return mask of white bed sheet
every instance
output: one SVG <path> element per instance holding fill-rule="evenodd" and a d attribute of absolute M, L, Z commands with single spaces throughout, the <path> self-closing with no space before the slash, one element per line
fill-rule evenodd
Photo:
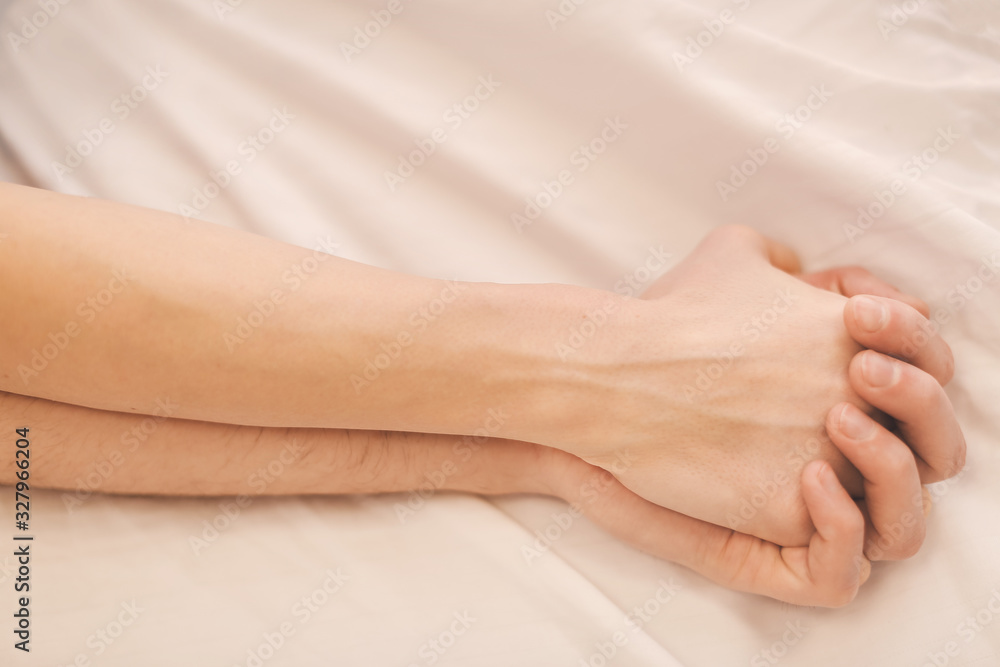
<path fill-rule="evenodd" d="M 33 651 L 28 657 L 3 646 L 4 664 L 171 665 L 254 665 L 253 651 L 269 665 L 599 665 L 617 631 L 627 640 L 607 664 L 642 665 L 964 665 L 1000 665 L 1000 373 L 1000 281 L 991 267 L 1000 257 L 1000 9 L 995 2 L 778 3 L 774 1 L 466 3 L 445 0 L 322 2 L 74 0 L 65 5 L 15 0 L 5 8 L 0 65 L 0 176 L 29 184 L 182 212 L 307 246 L 333 241 L 342 256 L 407 272 L 467 280 L 574 283 L 610 288 L 660 246 L 679 259 L 712 227 L 729 221 L 750 224 L 796 247 L 809 268 L 861 263 L 951 316 L 942 329 L 956 352 L 957 376 L 949 391 L 969 440 L 968 467 L 958 480 L 937 485 L 927 544 L 910 562 L 879 565 L 855 602 L 843 610 L 805 609 L 724 590 L 683 569 L 629 549 L 580 518 L 541 557 L 527 561 L 522 550 L 566 508 L 551 499 L 436 496 L 403 523 L 395 508 L 407 498 L 257 499 L 227 523 L 219 501 L 92 497 L 70 510 L 60 492 L 37 496 Z M 420 140 L 435 136 L 446 140 L 393 190 L 385 177 Z M 566 170 L 572 178 L 529 225 L 511 220 Z M 0 613 L 9 620 L 13 558 L 0 559 Z M 215 519 L 226 529 L 197 554 L 190 541 Z M 241 172 L 213 197 L 212 175 L 232 160 Z M 95 634 L 133 616 L 135 620 L 109 645 Z M 723 199 L 718 183 L 731 179 L 734 167 L 751 174 Z M 604 132 L 605 150 L 592 161 L 579 150 Z M 898 179 L 894 201 L 878 215 L 877 200 Z M 95 144 L 77 166 L 67 146 Z M 272 140 L 250 160 L 249 135 Z M 859 206 L 877 215 L 864 230 L 858 223 Z M 450 647 L 439 654 L 427 642 L 436 638 Z M 315 611 L 295 604 L 313 595 Z M 295 632 L 279 643 L 282 622 Z"/>

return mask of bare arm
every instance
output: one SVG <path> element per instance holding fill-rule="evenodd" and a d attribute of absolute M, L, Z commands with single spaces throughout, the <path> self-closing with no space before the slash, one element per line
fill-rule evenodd
<path fill-rule="evenodd" d="M 488 494 L 517 493 L 552 493 L 540 474 L 540 459 L 558 451 L 534 444 L 479 437 L 362 430 L 261 427 L 194 421 L 169 416 L 175 405 L 167 396 L 158 400 L 161 409 L 151 416 L 99 410 L 8 393 L 0 393 L 0 442 L 13 442 L 15 429 L 28 428 L 31 454 L 30 475 L 31 487 L 70 490 L 80 499 L 92 493 L 195 496 L 387 493 L 425 488 Z M 15 458 L 6 454 L 0 458 L 0 484 L 16 484 Z"/>
<path fill-rule="evenodd" d="M 647 500 L 721 525 L 778 470 L 783 476 L 778 495 L 740 529 L 785 544 L 805 544 L 813 530 L 797 478 L 809 460 L 828 459 L 852 493 L 861 494 L 862 476 L 823 435 L 825 416 L 834 405 L 846 401 L 875 412 L 849 385 L 846 368 L 859 347 L 844 328 L 844 296 L 814 287 L 774 267 L 776 246 L 748 228 L 722 228 L 640 299 L 564 285 L 454 284 L 390 272 L 229 229 L 147 209 L 0 184 L 0 230 L 7 235 L 0 249 L 0 316 L 0 391 L 119 413 L 153 415 L 164 397 L 170 397 L 173 419 L 260 427 L 355 429 L 475 435 L 493 410 L 496 436 L 554 447 L 612 471 L 624 484 Z M 569 346 L 571 333 L 590 323 L 585 344 Z"/>
<path fill-rule="evenodd" d="M 526 434 L 530 424 L 540 422 L 558 383 L 552 340 L 577 321 L 598 292 L 565 286 L 526 286 L 453 283 L 399 274 L 227 228 L 147 209 L 0 183 L 0 230 L 8 235 L 0 249 L 0 315 L 0 390 L 108 410 L 152 414 L 158 397 L 169 396 L 178 405 L 175 417 L 258 426 L 358 428 L 453 433 L 473 433 L 486 409 L 502 405 L 512 416 L 507 426 Z"/>

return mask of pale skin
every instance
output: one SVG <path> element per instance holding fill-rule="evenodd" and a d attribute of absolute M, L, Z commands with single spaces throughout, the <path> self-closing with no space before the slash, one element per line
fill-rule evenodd
<path fill-rule="evenodd" d="M 803 604 L 841 605 L 853 598 L 869 569 L 867 556 L 895 559 L 912 555 L 924 537 L 922 484 L 954 475 L 964 463 L 964 441 L 941 385 L 952 377 L 951 352 L 936 335 L 914 353 L 905 344 L 921 326 L 926 306 L 856 268 L 798 277 L 791 252 L 745 228 L 721 229 L 639 299 L 565 285 L 452 284 L 385 271 L 236 231 L 151 210 L 0 184 L 0 280 L 18 287 L 1 293 L 0 428 L 29 426 L 44 436 L 34 448 L 32 480 L 38 486 L 68 489 L 98 461 L 123 448 L 123 434 L 137 428 L 167 400 L 172 409 L 99 487 L 101 492 L 206 495 L 249 493 L 249 475 L 296 440 L 303 450 L 264 493 L 374 493 L 414 489 L 454 458 L 462 436 L 479 432 L 491 410 L 504 418 L 449 475 L 443 489 L 487 494 L 544 493 L 575 502 L 595 521 L 640 549 L 683 564 L 731 587 Z M 780 290 L 793 304 L 744 350 L 725 375 L 700 394 L 683 393 L 697 371 L 741 338 L 741 327 L 771 305 Z M 788 468 L 788 482 L 736 532 L 724 527 L 727 517 L 776 469 L 788 465 L 788 451 L 817 435 L 822 444 Z M 611 318 L 587 344 L 564 359 L 556 351 L 573 326 L 611 303 Z M 405 350 L 363 385 L 365 363 L 409 332 Z M 280 289 L 268 316 L 244 338 L 236 325 Z M 69 342 L 48 363 L 32 365 L 33 354 L 64 331 Z M 79 308 L 110 285 L 117 293 L 89 321 Z M 876 388 L 866 374 L 871 359 L 890 364 L 890 384 Z M 865 297 L 884 311 L 874 332 L 860 327 Z M 849 438 L 844 413 L 869 432 Z M 5 459 L 0 482 L 13 484 L 15 471 Z M 421 313 L 437 300 L 446 305 L 429 320 Z"/>

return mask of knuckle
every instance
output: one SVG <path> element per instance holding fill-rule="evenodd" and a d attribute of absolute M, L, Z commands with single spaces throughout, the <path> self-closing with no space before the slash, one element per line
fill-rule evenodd
<path fill-rule="evenodd" d="M 938 470 L 943 479 L 948 479 L 956 476 L 965 468 L 967 447 L 964 438 L 960 434 L 960 439 L 958 444 L 953 450 L 943 466 Z"/>
<path fill-rule="evenodd" d="M 722 240 L 736 242 L 756 241 L 762 236 L 759 232 L 749 226 L 740 224 L 727 224 L 714 229 L 709 235 Z"/>
<path fill-rule="evenodd" d="M 892 547 L 887 551 L 892 560 L 903 560 L 911 558 L 918 553 L 923 544 L 926 535 L 926 531 L 922 523 L 909 531 L 906 535 L 895 541 Z"/>
<path fill-rule="evenodd" d="M 955 362 L 954 357 L 950 348 L 947 344 L 942 341 L 944 350 L 942 356 L 941 381 L 941 385 L 946 385 L 953 379 L 955 371 Z"/>
<path fill-rule="evenodd" d="M 893 561 L 904 560 L 916 555 L 922 546 L 926 536 L 926 525 L 922 518 L 922 513 L 918 516 L 911 512 L 907 512 L 897 521 L 880 529 L 877 536 L 873 536 L 866 548 L 866 554 L 873 560 Z"/>
<path fill-rule="evenodd" d="M 845 278 L 856 279 L 867 279 L 875 277 L 870 271 L 859 265 L 850 265 L 842 268 L 842 272 Z"/>
<path fill-rule="evenodd" d="M 827 531 L 836 535 L 837 541 L 850 541 L 857 538 L 854 536 L 863 535 L 865 528 L 865 521 L 863 516 L 860 511 L 855 511 L 839 516 L 827 526 Z"/>
<path fill-rule="evenodd" d="M 883 448 L 881 454 L 881 473 L 887 479 L 900 480 L 910 476 L 917 477 L 916 464 L 912 451 L 903 443 L 892 443 L 898 445 Z"/>
<path fill-rule="evenodd" d="M 904 374 L 903 381 L 897 383 L 896 386 L 900 399 L 905 401 L 908 411 L 914 415 L 938 415 L 944 395 L 943 389 L 933 377 L 907 364 L 902 364 L 902 369 Z"/>
<path fill-rule="evenodd" d="M 857 583 L 847 586 L 842 586 L 828 589 L 823 593 L 820 605 L 831 608 L 837 608 L 844 607 L 855 599 L 859 588 Z"/>

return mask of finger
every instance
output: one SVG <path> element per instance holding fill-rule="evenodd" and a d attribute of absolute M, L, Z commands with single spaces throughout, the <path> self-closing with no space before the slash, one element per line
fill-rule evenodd
<path fill-rule="evenodd" d="M 844 322 L 850 334 L 859 344 L 882 353 L 903 359 L 933 376 L 944 386 L 952 379 L 954 372 L 954 358 L 950 347 L 930 326 L 930 322 L 912 307 L 890 298 L 867 296 L 854 296 L 849 301 L 844 310 Z"/>
<path fill-rule="evenodd" d="M 900 301 L 912 307 L 928 318 L 930 312 L 927 304 L 917 297 L 904 293 L 894 286 L 878 278 L 869 271 L 861 267 L 855 266 L 833 268 L 825 271 L 801 275 L 801 279 L 819 288 L 838 293 L 848 297 L 865 294 L 883 297 Z"/>
<path fill-rule="evenodd" d="M 817 461 L 812 463 L 803 470 L 802 481 L 803 496 L 816 529 L 808 548 L 810 577 L 831 598 L 831 602 L 843 604 L 853 599 L 859 586 L 865 581 L 870 573 L 870 563 L 863 557 L 862 547 L 864 539 L 864 519 L 847 492 L 842 486 L 828 463 Z"/>
<path fill-rule="evenodd" d="M 760 540 L 748 547 L 746 536 L 736 533 L 729 540 L 735 546 L 727 550 L 732 558 L 753 566 L 737 568 L 735 576 L 727 584 L 733 587 L 767 595 L 796 604 L 840 607 L 851 601 L 871 573 L 870 563 L 863 553 L 865 522 L 861 512 L 839 481 L 828 463 L 814 460 L 804 468 L 801 480 L 803 497 L 816 530 L 807 547 L 780 547 Z M 729 562 L 723 569 L 732 568 Z"/>
<path fill-rule="evenodd" d="M 765 236 L 763 237 L 769 260 L 772 265 L 790 274 L 798 274 L 801 270 L 801 264 L 797 255 L 793 249 L 786 245 Z"/>
<path fill-rule="evenodd" d="M 865 505 L 870 522 L 865 544 L 865 553 L 871 560 L 899 560 L 911 557 L 919 550 L 925 535 L 923 492 L 914 456 L 905 443 L 853 405 L 843 402 L 828 413 L 827 426 L 828 435 L 841 452 L 861 473 L 864 479 Z"/>
<path fill-rule="evenodd" d="M 679 563 L 726 587 L 801 605 L 841 606 L 854 597 L 858 586 L 867 578 L 871 566 L 862 554 L 864 525 L 861 513 L 841 486 L 830 501 L 812 498 L 810 508 L 825 537 L 815 543 L 821 552 L 814 563 L 810 564 L 810 547 L 782 548 L 772 543 L 684 515 L 644 500 L 623 486 L 604 470 L 590 472 L 601 485 L 596 499 L 580 496 L 576 476 L 567 498 L 610 533 L 652 555 Z"/>
<path fill-rule="evenodd" d="M 708 247 L 730 256 L 734 259 L 748 256 L 747 251 L 751 250 L 757 255 L 766 259 L 772 265 L 786 272 L 797 273 L 802 268 L 796 254 L 790 247 L 769 238 L 750 227 L 739 225 L 726 225 L 713 230 L 703 243 Z"/>
<path fill-rule="evenodd" d="M 959 473 L 965 465 L 966 443 L 950 402 L 941 385 L 930 375 L 919 368 L 872 350 L 865 350 L 854 356 L 850 364 L 848 375 L 852 387 L 862 399 L 896 420 L 900 434 L 915 456 L 920 479 L 925 484 L 945 480 Z"/>

